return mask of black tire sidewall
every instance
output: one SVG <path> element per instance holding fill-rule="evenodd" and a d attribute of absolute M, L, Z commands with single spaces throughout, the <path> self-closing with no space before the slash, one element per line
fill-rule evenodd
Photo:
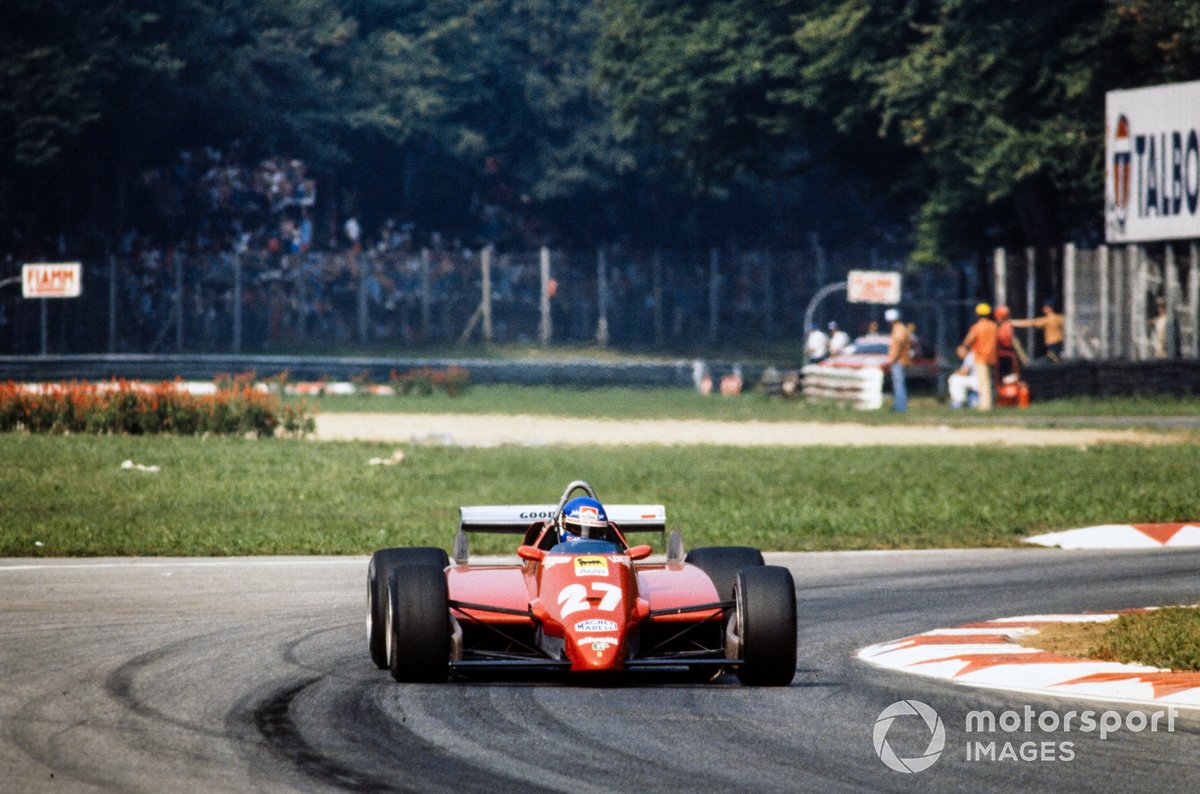
<path fill-rule="evenodd" d="M 771 686 L 786 686 L 795 676 L 797 641 L 795 587 L 793 578 L 789 569 L 779 566 L 744 567 L 737 575 L 735 590 L 735 605 L 743 663 L 737 669 L 738 678 L 745 684 Z"/>
<path fill-rule="evenodd" d="M 368 633 L 368 642 L 371 658 L 378 668 L 387 670 L 388 664 L 386 653 L 386 610 L 388 594 L 388 582 L 392 571 L 399 567 L 418 565 L 430 565 L 437 566 L 444 570 L 449 564 L 449 556 L 445 550 L 437 547 L 398 547 L 378 550 L 373 554 L 369 564 L 367 589 L 370 626 Z"/>
<path fill-rule="evenodd" d="M 389 575 L 388 592 L 391 620 L 388 629 L 391 633 L 391 654 L 389 666 L 393 679 L 406 682 L 444 682 L 448 673 L 450 653 L 450 623 L 448 590 L 444 569 L 434 565 L 397 566 Z"/>

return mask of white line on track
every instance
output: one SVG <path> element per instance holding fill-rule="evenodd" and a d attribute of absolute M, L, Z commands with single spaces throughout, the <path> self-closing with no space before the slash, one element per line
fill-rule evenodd
<path fill-rule="evenodd" d="M 0 573 L 6 572 L 59 569 L 106 569 L 131 568 L 227 567 L 242 566 L 293 566 L 355 564 L 361 565 L 367 563 L 368 558 L 341 558 L 289 559 L 271 559 L 259 560 L 244 558 L 225 560 L 136 561 L 93 563 L 83 562 L 62 563 L 0 564 Z"/>
<path fill-rule="evenodd" d="M 127 560 L 96 562 L 80 561 L 37 563 L 18 563 L 0 562 L 0 573 L 63 569 L 74 570 L 97 569 L 179 568 L 192 567 L 200 568 L 254 566 L 281 567 L 320 565 L 366 565 L 370 558 L 365 556 L 344 557 L 284 558 L 262 558 L 244 557 L 221 559 L 198 559 L 180 558 L 176 560 Z M 514 556 L 480 556 L 471 558 L 471 563 L 481 565 L 514 564 L 519 560 Z"/>

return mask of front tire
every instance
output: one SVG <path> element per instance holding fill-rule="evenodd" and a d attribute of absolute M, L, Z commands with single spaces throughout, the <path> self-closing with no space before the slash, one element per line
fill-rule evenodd
<path fill-rule="evenodd" d="M 451 647 L 451 635 L 448 592 L 444 569 L 433 565 L 417 565 L 394 569 L 389 577 L 386 616 L 388 631 L 385 645 L 391 675 L 397 682 L 444 682 L 448 676 Z"/>
<path fill-rule="evenodd" d="M 449 565 L 449 557 L 445 550 L 435 547 L 382 548 L 374 553 L 369 564 L 367 589 L 368 605 L 366 620 L 369 648 L 372 660 L 379 669 L 388 669 L 388 660 L 385 648 L 387 624 L 385 617 L 388 595 L 388 582 L 391 572 L 401 566 L 434 565 L 443 569 Z"/>
<path fill-rule="evenodd" d="M 738 573 L 734 590 L 737 628 L 743 662 L 735 672 L 743 684 L 762 686 L 786 686 L 794 679 L 796 664 L 797 636 L 795 588 L 793 577 L 788 569 L 780 566 L 745 567 Z"/>

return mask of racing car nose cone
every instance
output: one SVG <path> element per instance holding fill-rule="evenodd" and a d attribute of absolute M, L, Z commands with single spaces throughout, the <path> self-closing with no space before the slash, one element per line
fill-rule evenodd
<path fill-rule="evenodd" d="M 577 622 L 567 630 L 566 654 L 571 661 L 573 670 L 612 670 L 620 668 L 623 657 L 623 633 L 617 621 L 604 617 L 588 617 Z"/>
<path fill-rule="evenodd" d="M 607 671 L 619 669 L 621 665 L 620 643 L 617 636 L 586 636 L 576 639 L 575 654 L 567 654 L 572 656 L 572 670 L 579 671 Z"/>

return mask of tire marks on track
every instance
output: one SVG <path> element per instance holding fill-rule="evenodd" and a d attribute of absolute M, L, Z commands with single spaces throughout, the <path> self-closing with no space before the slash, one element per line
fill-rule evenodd
<path fill-rule="evenodd" d="M 253 706 L 248 713 L 248 718 L 258 733 L 275 753 L 302 773 L 320 782 L 348 791 L 402 791 L 409 790 L 394 785 L 392 780 L 360 772 L 325 755 L 307 742 L 292 716 L 292 706 L 300 695 L 322 679 L 318 676 L 285 686 Z M 246 711 L 240 707 L 231 713 L 229 727 L 235 731 L 246 721 Z"/>

